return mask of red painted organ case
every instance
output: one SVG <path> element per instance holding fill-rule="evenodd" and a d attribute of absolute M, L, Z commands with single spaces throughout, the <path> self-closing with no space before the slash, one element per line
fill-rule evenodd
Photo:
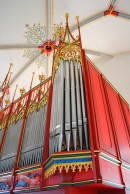
<path fill-rule="evenodd" d="M 0 138 L 1 142 L 0 147 L 0 193 L 23 193 L 28 192 L 35 193 L 36 191 L 40 193 L 61 193 L 65 194 L 78 193 L 86 194 L 109 193 L 130 194 L 130 111 L 127 103 L 96 68 L 88 58 L 86 58 L 85 52 L 82 48 L 79 24 L 77 17 L 79 34 L 79 38 L 72 36 L 68 23 L 68 15 L 66 15 L 66 26 L 60 38 L 58 47 L 55 47 L 52 72 L 52 76 L 38 86 L 32 89 L 31 86 L 29 92 L 18 99 L 1 111 L 0 130 Z"/>

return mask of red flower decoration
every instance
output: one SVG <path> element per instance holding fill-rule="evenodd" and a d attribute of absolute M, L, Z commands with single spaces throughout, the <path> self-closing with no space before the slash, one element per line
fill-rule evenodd
<path fill-rule="evenodd" d="M 55 46 L 56 42 L 57 41 L 52 41 L 51 43 L 51 40 L 49 40 L 41 46 L 37 47 L 41 50 L 41 54 L 46 53 L 47 55 L 48 57 L 52 51 L 56 48 L 56 44 Z"/>

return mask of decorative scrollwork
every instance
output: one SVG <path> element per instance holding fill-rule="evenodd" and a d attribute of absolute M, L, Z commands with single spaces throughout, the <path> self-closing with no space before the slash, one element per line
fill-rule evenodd
<path fill-rule="evenodd" d="M 32 102 L 27 111 L 27 117 L 29 114 L 30 113 L 34 112 L 37 108 L 37 103 L 36 102 Z"/>
<path fill-rule="evenodd" d="M 53 40 L 55 40 L 60 37 L 61 41 L 62 40 L 64 39 L 65 31 L 65 27 L 62 26 L 62 24 L 54 24 L 53 29 L 52 27 L 53 33 Z"/>
<path fill-rule="evenodd" d="M 72 44 L 69 44 L 62 48 L 60 52 L 60 57 L 64 59 L 65 60 L 77 60 L 81 62 L 81 50 L 79 46 L 79 44 L 74 43 L 76 44 L 70 43 Z"/>
<path fill-rule="evenodd" d="M 14 123 L 16 119 L 16 115 L 14 113 L 9 120 L 8 125 L 10 125 Z"/>
<path fill-rule="evenodd" d="M 87 152 L 80 152 L 72 153 L 60 154 L 56 153 L 52 154 L 48 160 L 44 163 L 45 175 L 45 179 L 59 171 L 59 173 L 63 173 L 61 172 L 64 171 L 67 173 L 70 171 L 74 173 L 75 172 L 79 171 L 80 173 L 83 170 L 87 172 L 89 169 L 92 170 L 92 157 L 91 152 L 85 151 Z"/>
<path fill-rule="evenodd" d="M 84 169 L 86 172 L 90 169 L 94 170 L 92 168 L 92 162 L 86 162 L 82 163 L 78 162 L 80 163 L 75 163 L 63 164 L 59 163 L 61 164 L 53 164 L 49 169 L 45 171 L 45 179 L 46 179 L 57 172 L 55 171 L 58 170 L 60 174 L 61 172 L 62 174 L 62 172 L 64 169 L 67 174 L 70 169 L 73 173 L 74 172 L 77 170 L 80 172 Z"/>
<path fill-rule="evenodd" d="M 81 56 L 81 50 L 79 42 L 73 42 L 71 43 L 63 43 L 62 45 L 62 49 L 61 47 L 60 51 L 57 51 L 54 57 L 53 68 L 52 80 L 53 82 L 54 78 L 57 68 L 58 70 L 59 64 L 60 59 L 62 59 L 66 61 L 80 61 L 80 63 L 82 59 Z"/>
<path fill-rule="evenodd" d="M 46 93 L 41 99 L 38 105 L 38 109 L 40 109 L 40 108 L 45 106 L 48 102 L 49 91 L 46 92 Z"/>
<path fill-rule="evenodd" d="M 25 107 L 23 107 L 20 111 L 16 117 L 15 123 L 16 122 L 18 122 L 18 120 L 22 119 L 24 115 Z"/>
<path fill-rule="evenodd" d="M 6 115 L 3 121 L 0 125 L 0 130 L 4 128 L 5 128 L 7 121 L 7 117 Z"/>

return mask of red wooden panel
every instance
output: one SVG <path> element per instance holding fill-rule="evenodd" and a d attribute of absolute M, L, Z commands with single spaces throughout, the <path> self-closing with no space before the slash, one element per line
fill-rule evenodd
<path fill-rule="evenodd" d="M 96 130 L 98 135 L 98 141 L 100 149 L 104 150 L 110 153 L 111 154 L 115 155 L 115 151 L 114 142 L 112 134 L 112 129 L 109 116 L 108 110 L 106 102 L 104 89 L 102 83 L 102 78 L 100 73 L 96 70 L 92 64 L 89 64 L 90 73 L 91 77 L 91 84 L 93 96 L 94 106 L 94 112 L 95 110 L 97 128 Z"/>
<path fill-rule="evenodd" d="M 130 135 L 130 110 L 128 105 L 120 96 L 120 100 L 123 111 L 125 119 L 125 121 Z"/>
<path fill-rule="evenodd" d="M 125 194 L 130 194 L 130 190 L 125 189 Z"/>
<path fill-rule="evenodd" d="M 112 116 L 114 124 L 114 129 L 116 133 L 117 140 L 120 154 L 121 159 L 125 161 L 130 163 L 130 145 L 129 141 L 128 132 L 126 124 L 123 113 L 120 102 L 119 97 L 119 96 L 113 88 L 106 82 L 106 86 L 108 94 Z"/>
<path fill-rule="evenodd" d="M 113 183 L 122 184 L 120 172 L 120 167 L 117 165 L 113 163 L 108 161 L 101 158 L 99 158 L 100 168 L 102 179 L 103 180 L 109 181 Z"/>
<path fill-rule="evenodd" d="M 130 171 L 124 168 L 122 168 L 123 179 L 125 183 L 125 184 L 128 188 L 130 185 Z"/>

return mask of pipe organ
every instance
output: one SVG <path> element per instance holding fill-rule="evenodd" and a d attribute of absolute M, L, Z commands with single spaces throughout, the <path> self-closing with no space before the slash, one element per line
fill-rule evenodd
<path fill-rule="evenodd" d="M 61 29 L 56 33 L 63 32 L 59 36 L 59 44 L 55 45 L 56 41 L 53 42 L 53 58 L 52 73 L 51 77 L 44 81 L 34 88 L 30 88 L 29 92 L 21 96 L 18 100 L 14 101 L 8 106 L 1 110 L 0 115 L 0 193 L 24 193 L 28 192 L 33 193 L 37 192 L 42 193 L 73 194 L 71 193 L 94 194 L 130 194 L 130 110 L 128 104 L 103 76 L 86 56 L 85 52 L 82 48 L 79 23 L 77 18 L 79 36 L 75 38 L 72 34 L 68 24 L 68 14 L 66 14 L 66 27 Z M 47 49 L 51 50 L 51 44 Z"/>

